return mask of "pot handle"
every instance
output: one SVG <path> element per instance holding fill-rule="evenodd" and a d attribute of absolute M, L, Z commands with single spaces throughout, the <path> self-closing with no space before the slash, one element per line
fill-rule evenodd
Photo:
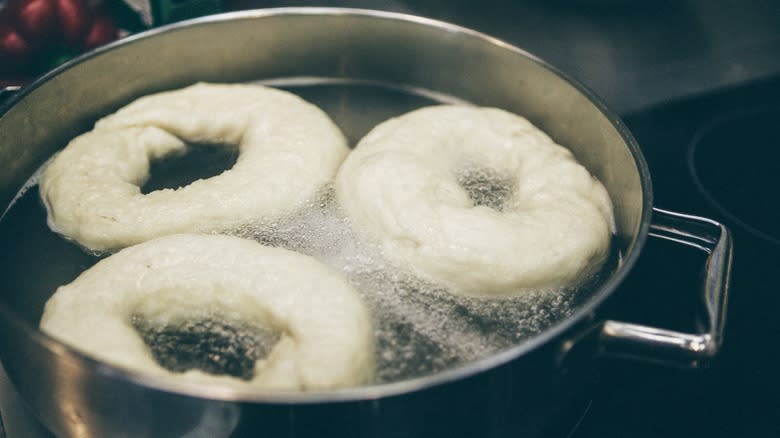
<path fill-rule="evenodd" d="M 713 357 L 719 350 L 722 345 L 732 264 L 732 241 L 730 232 L 725 226 L 713 220 L 654 208 L 652 221 L 650 227 L 650 236 L 693 247 L 708 254 L 704 268 L 703 297 L 706 310 L 707 326 L 701 333 L 687 333 L 631 323 L 608 320 L 604 322 L 598 335 L 601 351 L 606 354 L 690 367 L 698 366 L 701 361 Z"/>

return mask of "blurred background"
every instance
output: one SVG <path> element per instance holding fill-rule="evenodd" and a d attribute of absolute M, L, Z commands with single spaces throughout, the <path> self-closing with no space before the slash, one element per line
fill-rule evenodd
<path fill-rule="evenodd" d="M 3 83 L 24 82 L 80 53 L 125 35 L 179 20 L 215 12 L 268 7 L 303 6 L 343 6 L 403 12 L 444 20 L 490 34 L 514 44 L 540 57 L 591 88 L 619 113 L 630 112 L 662 101 L 754 80 L 780 72 L 780 2 L 773 0 L 652 0 L 490 0 L 480 1 L 448 0 L 337 0 L 333 1 L 233 0 L 0 0 L 0 79 Z"/>

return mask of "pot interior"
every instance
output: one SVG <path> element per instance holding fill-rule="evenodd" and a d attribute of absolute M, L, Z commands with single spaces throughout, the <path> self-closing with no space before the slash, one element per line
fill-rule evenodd
<path fill-rule="evenodd" d="M 37 326 L 45 301 L 59 285 L 69 282 L 99 258 L 50 232 L 35 187 L 16 198 L 35 171 L 74 136 L 90 129 L 94 121 L 140 96 L 199 82 L 259 82 L 287 89 L 320 106 L 335 120 L 353 146 L 369 129 L 385 119 L 429 104 L 461 102 L 498 107 L 523 115 L 574 154 L 606 186 L 614 203 L 617 229 L 611 259 L 602 275 L 561 302 L 538 302 L 536 313 L 506 314 L 499 323 L 514 322 L 517 333 L 525 314 L 528 330 L 510 344 L 528 343 L 600 300 L 614 289 L 633 262 L 649 212 L 649 180 L 641 154 L 618 120 L 603 109 L 587 92 L 530 55 L 477 33 L 422 19 L 382 13 L 310 9 L 293 9 L 224 15 L 177 25 L 128 38 L 79 59 L 50 74 L 24 91 L 0 117 L 0 158 L 7 168 L 0 178 L 0 204 L 13 204 L 0 223 L 1 263 L 7 270 L 0 282 L 1 302 L 33 328 Z M 462 303 L 438 299 L 445 305 L 462 312 Z M 411 345 L 425 345 L 425 341 L 411 339 Z M 387 381 L 408 376 L 387 376 Z"/>

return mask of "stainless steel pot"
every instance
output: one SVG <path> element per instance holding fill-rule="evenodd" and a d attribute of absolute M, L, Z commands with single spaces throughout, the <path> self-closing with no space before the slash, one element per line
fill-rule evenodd
<path fill-rule="evenodd" d="M 183 384 L 135 375 L 96 362 L 40 333 L 36 328 L 44 297 L 30 297 L 24 285 L 0 283 L 0 353 L 9 377 L 40 420 L 57 435 L 78 437 L 133 436 L 317 436 L 364 437 L 537 436 L 544 433 L 585 385 L 594 353 L 610 352 L 691 364 L 716 355 L 722 338 L 731 259 L 730 234 L 720 223 L 653 208 L 649 170 L 635 141 L 618 118 L 585 88 L 524 51 L 485 35 L 445 23 L 399 14 L 345 9 L 295 8 L 233 13 L 189 21 L 129 37 L 63 65 L 11 97 L 0 112 L 0 160 L 6 170 L 0 174 L 0 204 L 7 205 L 38 166 L 78 133 L 88 130 L 95 120 L 141 95 L 202 81 L 237 82 L 261 80 L 284 84 L 362 84 L 373 90 L 360 114 L 330 113 L 354 141 L 386 113 L 420 105 L 417 98 L 435 100 L 460 99 L 476 104 L 500 107 L 524 115 L 569 149 L 607 186 L 616 208 L 618 267 L 571 315 L 531 339 L 501 353 L 437 375 L 381 385 L 305 394 L 275 394 Z M 599 318 L 599 309 L 632 269 L 649 235 L 700 249 L 707 254 L 702 296 L 708 312 L 701 333 L 682 333 Z M 369 104 L 380 88 L 408 91 L 411 98 L 392 107 Z M 335 92 L 335 103 L 344 97 Z"/>

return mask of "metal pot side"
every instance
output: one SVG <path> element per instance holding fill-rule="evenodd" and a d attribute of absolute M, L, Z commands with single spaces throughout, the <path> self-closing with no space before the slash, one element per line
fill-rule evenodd
<path fill-rule="evenodd" d="M 648 234 L 652 205 L 649 173 L 639 148 L 620 121 L 585 88 L 524 51 L 477 32 L 423 18 L 374 11 L 316 8 L 289 8 L 231 13 L 185 22 L 130 37 L 90 53 L 56 69 L 13 97 L 0 115 L 0 160 L 7 170 L 0 175 L 0 201 L 6 206 L 33 172 L 72 137 L 91 128 L 96 119 L 147 93 L 185 86 L 198 81 L 236 82 L 295 77 L 348 78 L 433 90 L 480 105 L 497 106 L 523 115 L 570 149 L 607 187 L 615 206 L 621 264 L 601 288 L 568 319 L 515 348 L 458 369 L 432 376 L 398 383 L 311 394 L 264 394 L 179 385 L 126 373 L 95 362 L 37 332 L 32 321 L 21 318 L 7 296 L 24 292 L 0 290 L 0 351 L 6 371 L 32 409 L 49 428 L 63 436 L 201 436 L 340 436 L 425 437 L 444 436 L 539 436 L 585 385 L 587 361 L 574 367 L 561 366 L 558 359 L 566 343 L 589 326 L 599 304 L 611 294 L 632 267 Z"/>

